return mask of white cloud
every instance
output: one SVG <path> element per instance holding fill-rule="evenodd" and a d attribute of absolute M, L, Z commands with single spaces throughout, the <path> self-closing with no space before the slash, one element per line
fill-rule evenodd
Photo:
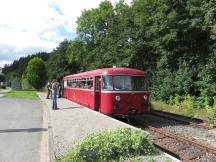
<path fill-rule="evenodd" d="M 41 39 L 37 33 L 33 32 L 22 31 L 14 29 L 0 27 L 0 36 L 1 34 L 0 43 L 2 45 L 9 45 L 17 47 L 19 49 L 20 49 L 33 46 L 40 46 L 45 48 L 50 49 L 54 48 L 57 44 L 57 43 L 50 41 L 46 41 L 45 39 Z"/>
<path fill-rule="evenodd" d="M 4 67 L 5 64 L 11 64 L 12 62 L 13 61 L 0 60 L 0 67 Z"/>
<path fill-rule="evenodd" d="M 75 1 L 69 0 L 6 0 L 0 0 L 0 65 L 10 62 L 22 56 L 38 52 L 42 50 L 45 51 L 50 51 L 58 45 L 60 41 L 64 40 L 65 38 L 72 39 L 75 35 L 76 23 L 77 17 L 81 15 L 81 13 L 84 9 L 88 9 L 98 7 L 98 6 L 102 0 L 90 0 L 92 1 L 84 0 Z M 119 0 L 110 0 L 113 4 Z M 128 4 L 133 0 L 125 0 Z"/>
<path fill-rule="evenodd" d="M 22 31 L 33 32 L 40 32 L 41 30 L 50 29 L 48 28 L 53 27 L 57 26 L 65 21 L 63 16 L 59 15 L 49 4 L 49 1 L 45 0 L 18 0 L 20 1 L 8 0 L 6 1 L 2 0 L 0 8 L 0 14 L 1 12 L 0 21 L 1 25 L 6 25 L 11 28 L 14 29 Z"/>
<path fill-rule="evenodd" d="M 88 10 L 89 9 L 98 7 L 102 0 L 91 0 L 91 2 L 88 0 L 79 0 L 75 1 L 67 0 L 53 0 L 53 3 L 59 7 L 62 12 L 65 16 L 67 20 L 67 24 L 65 25 L 69 28 L 67 28 L 69 31 L 76 32 L 76 21 L 79 16 L 81 16 L 81 14 L 84 9 Z M 111 4 L 114 4 L 120 0 L 111 0 L 109 1 L 113 3 Z M 125 3 L 129 4 L 133 1 L 131 0 L 125 0 Z"/>

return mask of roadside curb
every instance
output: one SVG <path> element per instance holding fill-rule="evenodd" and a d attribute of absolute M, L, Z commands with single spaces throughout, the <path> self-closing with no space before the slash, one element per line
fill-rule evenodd
<path fill-rule="evenodd" d="M 42 136 L 40 152 L 40 162 L 54 162 L 55 160 L 54 152 L 52 148 L 53 144 L 53 136 L 51 122 L 50 117 L 49 108 L 44 100 L 41 95 L 40 95 L 38 91 L 37 94 L 39 97 L 42 103 L 43 107 L 42 109 L 43 113 L 43 117 L 42 128 L 47 130 L 42 133 Z"/>

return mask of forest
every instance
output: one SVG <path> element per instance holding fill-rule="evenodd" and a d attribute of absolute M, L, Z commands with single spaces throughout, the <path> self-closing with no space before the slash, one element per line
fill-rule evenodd
<path fill-rule="evenodd" d="M 215 0 L 135 0 L 129 5 L 122 0 L 114 5 L 109 1 L 105 0 L 96 8 L 88 10 L 84 10 L 77 20 L 77 37 L 73 40 L 64 40 L 51 53 L 41 52 L 24 57 L 15 61 L 10 65 L 5 65 L 3 72 L 6 76 L 8 80 L 16 80 L 21 81 L 24 77 L 27 64 L 30 59 L 36 56 L 39 57 L 45 61 L 47 76 L 47 80 L 51 80 L 55 78 L 61 79 L 65 75 L 101 68 L 110 67 L 114 65 L 118 67 L 126 67 L 135 68 L 146 71 L 152 100 L 170 103 L 173 99 L 184 100 L 185 96 L 193 96 L 200 107 L 204 104 L 213 105 L 216 100 L 216 11 Z"/>

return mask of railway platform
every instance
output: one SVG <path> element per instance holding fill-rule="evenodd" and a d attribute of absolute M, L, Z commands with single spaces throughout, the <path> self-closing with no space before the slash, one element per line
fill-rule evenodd
<path fill-rule="evenodd" d="M 43 120 L 48 122 L 47 126 L 49 131 L 48 139 L 49 143 L 49 158 L 51 162 L 55 161 L 55 158 L 60 158 L 66 154 L 72 147 L 82 139 L 89 135 L 89 134 L 101 131 L 110 130 L 117 128 L 133 127 L 129 125 L 114 119 L 107 116 L 94 111 L 88 108 L 86 108 L 78 104 L 63 98 L 59 98 L 57 101 L 59 110 L 51 110 L 52 99 L 46 99 L 46 93 L 42 92 L 39 92 L 38 95 L 45 105 L 44 110 L 45 115 Z M 180 161 L 162 152 L 154 157 L 151 157 L 158 162 L 167 161 L 177 162 L 175 161 Z M 147 161 L 148 161 L 149 157 L 141 157 Z"/>

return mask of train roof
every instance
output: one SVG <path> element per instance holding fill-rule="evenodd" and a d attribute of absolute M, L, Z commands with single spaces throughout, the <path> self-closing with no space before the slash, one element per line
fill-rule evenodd
<path fill-rule="evenodd" d="M 128 68 L 124 68 L 121 67 L 117 68 L 107 68 L 94 70 L 81 73 L 65 76 L 64 79 L 72 78 L 85 77 L 89 76 L 106 75 L 119 75 L 117 74 L 122 75 L 145 75 L 145 72 L 137 69 Z"/>

